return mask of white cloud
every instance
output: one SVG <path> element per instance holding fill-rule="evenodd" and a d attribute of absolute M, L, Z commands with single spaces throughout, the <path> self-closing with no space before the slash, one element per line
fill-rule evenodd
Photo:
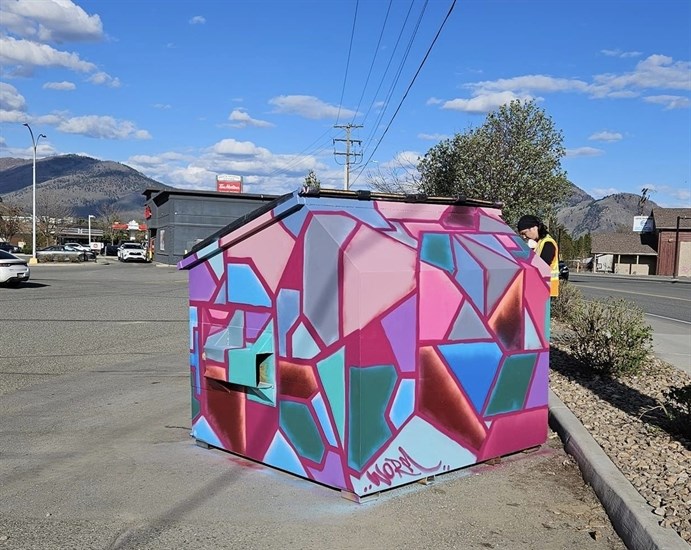
<path fill-rule="evenodd" d="M 230 138 L 226 139 L 223 139 L 212 146 L 212 152 L 218 155 L 225 156 L 262 156 L 269 153 L 268 150 L 257 146 L 254 143 L 247 141 L 240 142 Z"/>
<path fill-rule="evenodd" d="M 634 51 L 628 51 L 628 52 L 617 49 L 612 50 L 606 49 L 602 49 L 601 53 L 606 56 L 612 57 L 627 58 L 638 57 L 642 55 L 642 52 Z"/>
<path fill-rule="evenodd" d="M 309 170 L 314 170 L 325 187 L 341 188 L 343 184 L 343 169 L 331 169 L 314 156 L 304 156 L 275 154 L 265 148 L 248 141 L 241 142 L 231 139 L 223 139 L 201 152 L 182 155 L 178 153 L 166 153 L 154 156 L 144 155 L 132 156 L 126 163 L 150 177 L 168 184 L 184 188 L 202 189 L 211 190 L 215 189 L 215 176 L 220 173 L 230 173 L 242 175 L 244 179 L 246 192 L 255 192 L 281 194 L 299 188 Z"/>
<path fill-rule="evenodd" d="M 0 110 L 0 122 L 7 123 L 23 123 L 28 121 L 28 117 L 25 112 L 14 110 Z"/>
<path fill-rule="evenodd" d="M 427 100 L 428 105 L 442 104 L 443 109 L 457 110 L 472 113 L 487 113 L 514 99 L 533 99 L 538 94 L 563 92 L 582 93 L 594 98 L 605 98 L 619 99 L 640 97 L 645 90 L 691 90 L 691 61 L 675 61 L 670 57 L 662 55 L 652 55 L 637 63 L 633 71 L 616 74 L 612 73 L 595 75 L 589 80 L 571 78 L 557 78 L 546 75 L 526 75 L 489 81 L 481 81 L 465 84 L 464 87 L 471 90 L 471 98 L 459 98 L 443 102 L 434 97 Z M 644 101 L 664 105 L 666 109 L 686 108 L 691 104 L 691 100 L 687 97 L 675 95 L 652 95 L 644 98 Z M 634 57 L 638 52 L 621 52 L 610 50 L 608 55 L 617 55 L 624 58 Z"/>
<path fill-rule="evenodd" d="M 234 123 L 230 126 L 242 128 L 247 126 L 262 127 L 270 127 L 274 126 L 271 122 L 255 119 L 254 119 L 246 112 L 242 109 L 237 109 L 232 111 L 228 118 L 228 119 Z"/>
<path fill-rule="evenodd" d="M 432 141 L 439 142 L 451 138 L 452 136 L 444 134 L 434 134 L 420 133 L 416 136 L 420 139 L 428 141 Z"/>
<path fill-rule="evenodd" d="M 125 139 L 135 139 L 140 140 L 152 138 L 147 130 L 138 130 L 133 122 L 122 120 L 118 120 L 109 116 L 105 116 L 89 115 L 64 119 L 57 124 L 57 129 L 62 132 L 74 134 L 79 134 L 94 138 L 124 140 Z"/>
<path fill-rule="evenodd" d="M 292 114 L 304 117 L 310 119 L 336 119 L 340 115 L 346 118 L 353 117 L 356 113 L 354 111 L 343 108 L 339 110 L 338 106 L 328 104 L 314 96 L 300 95 L 287 95 L 285 96 L 278 96 L 269 100 L 269 104 L 273 105 L 276 108 L 274 112 L 284 114 Z"/>
<path fill-rule="evenodd" d="M 532 92 L 552 92 L 575 91 L 586 91 L 589 85 L 584 81 L 576 79 L 555 78 L 543 75 L 526 75 L 505 79 L 500 79 L 493 81 L 482 81 L 465 86 L 474 90 L 473 95 L 482 95 L 494 92 L 511 92 L 525 96 Z"/>
<path fill-rule="evenodd" d="M 15 0 L 3 2 L 0 8 L 0 19 L 7 30 L 18 36 L 59 43 L 69 41 L 96 41 L 103 39 L 103 28 L 99 15 L 89 15 L 80 7 L 70 0 Z"/>
<path fill-rule="evenodd" d="M 444 100 L 434 97 L 432 97 L 428 99 L 426 103 L 428 105 L 440 105 L 444 103 Z"/>
<path fill-rule="evenodd" d="M 164 104 L 158 103 L 153 105 L 154 108 L 162 110 L 168 110 L 172 108 L 173 107 L 169 104 Z"/>
<path fill-rule="evenodd" d="M 415 169 L 419 161 L 421 154 L 415 151 L 404 151 L 396 154 L 393 159 L 380 164 L 384 168 L 398 168 Z"/>
<path fill-rule="evenodd" d="M 620 75 L 611 74 L 596 75 L 593 80 L 593 85 L 589 88 L 595 96 L 606 96 L 613 92 L 621 90 L 664 89 L 691 90 L 691 80 L 689 76 L 691 69 L 691 62 L 675 61 L 670 57 L 662 55 L 652 55 L 647 58 L 638 62 L 634 70 Z"/>
<path fill-rule="evenodd" d="M 623 139 L 623 135 L 621 133 L 617 132 L 604 131 L 600 131 L 591 135 L 588 139 L 593 141 L 597 141 L 612 142 L 619 141 Z"/>
<path fill-rule="evenodd" d="M 569 158 L 586 157 L 599 156 L 605 153 L 603 150 L 591 147 L 579 147 L 581 148 L 567 149 L 564 157 Z"/>
<path fill-rule="evenodd" d="M 681 201 L 685 201 L 688 202 L 691 198 L 691 193 L 689 190 L 677 189 L 675 191 L 671 193 L 673 197 Z"/>
<path fill-rule="evenodd" d="M 514 100 L 519 99 L 526 100 L 532 98 L 529 96 L 520 96 L 508 91 L 496 93 L 491 93 L 474 97 L 470 99 L 456 99 L 444 102 L 442 106 L 443 109 L 460 111 L 469 113 L 482 114 L 496 109 Z"/>
<path fill-rule="evenodd" d="M 47 82 L 43 84 L 42 88 L 45 89 L 55 90 L 62 91 L 71 91 L 76 89 L 76 85 L 74 83 L 66 81 L 60 82 Z"/>
<path fill-rule="evenodd" d="M 23 69 L 30 67 L 60 67 L 80 72 L 91 72 L 97 68 L 94 64 L 81 60 L 78 54 L 61 51 L 57 50 L 46 44 L 40 44 L 26 40 L 9 37 L 0 37 L 0 64 L 14 66 L 18 66 Z"/>
<path fill-rule="evenodd" d="M 206 19 L 202 16 L 194 16 L 189 20 L 189 24 L 194 25 L 204 24 L 206 23 Z"/>
<path fill-rule="evenodd" d="M 176 185 L 184 188 L 199 189 L 215 190 L 215 181 L 216 173 L 210 171 L 206 168 L 198 166 L 189 165 L 187 166 L 173 169 L 167 176 L 168 181 Z"/>
<path fill-rule="evenodd" d="M 104 72 L 101 71 L 94 74 L 88 78 L 89 82 L 95 85 L 105 85 L 112 88 L 120 88 L 121 84 L 120 80 L 116 77 L 112 77 Z"/>
<path fill-rule="evenodd" d="M 649 96 L 643 97 L 643 101 L 650 103 L 663 105 L 666 110 L 685 108 L 689 108 L 691 105 L 691 100 L 687 97 L 672 95 L 657 95 L 655 96 Z"/>
<path fill-rule="evenodd" d="M 33 117 L 32 122 L 37 124 L 55 126 L 59 124 L 69 116 L 67 114 L 59 113 L 52 113 L 50 114 Z"/>
<path fill-rule="evenodd" d="M 7 83 L 0 82 L 0 110 L 5 111 L 5 110 L 14 111 L 24 111 L 26 107 L 26 103 L 25 99 L 18 91 L 15 87 Z"/>

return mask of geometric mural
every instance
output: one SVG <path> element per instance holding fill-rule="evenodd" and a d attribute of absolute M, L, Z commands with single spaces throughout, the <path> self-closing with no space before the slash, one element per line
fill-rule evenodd
<path fill-rule="evenodd" d="M 362 496 L 544 443 L 546 438 L 549 349 L 549 270 L 501 219 L 499 210 L 476 201 L 407 203 L 395 198 L 364 200 L 353 192 L 323 191 L 317 195 L 291 193 L 232 224 L 187 255 L 177 266 L 189 272 L 189 328 L 192 434 L 196 439 L 318 482 Z"/>

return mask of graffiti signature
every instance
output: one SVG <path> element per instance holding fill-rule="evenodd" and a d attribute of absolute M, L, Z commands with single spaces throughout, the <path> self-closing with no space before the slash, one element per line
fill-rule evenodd
<path fill-rule="evenodd" d="M 401 478 L 405 476 L 418 476 L 421 474 L 429 474 L 438 471 L 442 464 L 441 460 L 435 467 L 427 468 L 422 466 L 409 456 L 406 450 L 399 446 L 398 448 L 399 456 L 396 458 L 386 458 L 382 464 L 376 464 L 373 470 L 367 471 L 367 477 L 376 487 L 383 483 L 387 485 L 391 485 L 391 481 L 397 476 Z"/>

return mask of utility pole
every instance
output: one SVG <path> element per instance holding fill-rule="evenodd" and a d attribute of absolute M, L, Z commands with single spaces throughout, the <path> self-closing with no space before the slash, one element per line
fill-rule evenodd
<path fill-rule="evenodd" d="M 362 125 L 345 124 L 347 125 L 335 125 L 334 128 L 341 129 L 345 129 L 346 133 L 346 139 L 334 139 L 333 142 L 345 142 L 346 146 L 346 152 L 338 152 L 334 150 L 334 154 L 336 157 L 341 156 L 345 156 L 344 190 L 348 190 L 350 185 L 350 164 L 356 164 L 362 157 L 362 153 L 353 151 L 351 151 L 351 144 L 361 145 L 361 140 L 355 140 L 351 139 L 351 130 L 355 128 L 362 128 Z M 353 160 L 351 163 L 351 156 Z"/>

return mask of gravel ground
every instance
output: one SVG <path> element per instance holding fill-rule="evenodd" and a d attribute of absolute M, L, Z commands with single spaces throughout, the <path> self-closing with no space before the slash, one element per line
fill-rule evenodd
<path fill-rule="evenodd" d="M 662 405 L 667 405 L 662 393 L 669 388 L 685 386 L 691 382 L 689 375 L 653 357 L 639 376 L 615 379 L 594 375 L 581 367 L 569 356 L 568 350 L 556 342 L 553 346 L 550 359 L 551 367 L 550 384 L 552 389 L 577 417 L 625 476 L 647 501 L 662 526 L 673 529 L 687 542 L 691 542 L 691 440 L 680 435 L 666 416 Z"/>

